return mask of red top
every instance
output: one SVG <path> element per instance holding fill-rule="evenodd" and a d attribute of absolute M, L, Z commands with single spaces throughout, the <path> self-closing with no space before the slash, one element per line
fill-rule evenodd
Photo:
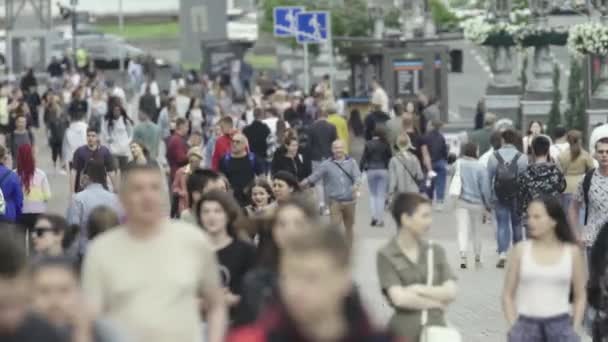
<path fill-rule="evenodd" d="M 169 165 L 170 169 L 170 173 L 171 179 L 174 179 L 175 174 L 178 169 L 188 163 L 188 145 L 185 138 L 176 133 L 169 138 L 167 146 L 167 161 Z"/>
<path fill-rule="evenodd" d="M 217 138 L 215 145 L 214 151 L 212 157 L 212 169 L 215 171 L 219 171 L 220 162 L 223 156 L 231 151 L 231 142 L 232 138 L 231 135 L 225 134 Z"/>

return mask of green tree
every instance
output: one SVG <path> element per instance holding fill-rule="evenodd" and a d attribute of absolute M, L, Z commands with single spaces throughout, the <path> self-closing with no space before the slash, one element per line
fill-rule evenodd
<path fill-rule="evenodd" d="M 568 128 L 580 130 L 584 132 L 585 130 L 585 119 L 584 121 L 585 109 L 584 96 L 582 80 L 582 65 L 575 57 L 571 58 L 570 71 L 570 75 L 568 83 L 568 95 L 567 93 L 568 108 L 565 114 L 565 121 Z"/>
<path fill-rule="evenodd" d="M 554 63 L 553 78 L 553 87 L 552 102 L 547 123 L 547 129 L 550 136 L 554 135 L 555 128 L 561 124 L 561 115 L 560 106 L 562 97 L 560 89 L 560 70 L 558 65 Z"/>

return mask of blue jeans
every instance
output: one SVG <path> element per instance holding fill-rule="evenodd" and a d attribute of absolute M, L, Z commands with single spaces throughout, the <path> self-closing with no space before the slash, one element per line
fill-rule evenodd
<path fill-rule="evenodd" d="M 430 199 L 434 199 L 439 202 L 443 202 L 445 196 L 445 192 L 447 177 L 447 160 L 440 160 L 432 163 L 433 170 L 437 175 L 433 179 L 429 188 L 427 188 L 427 194 Z"/>
<path fill-rule="evenodd" d="M 522 240 L 523 236 L 522 231 L 521 218 L 517 212 L 517 204 L 515 200 L 508 204 L 498 203 L 497 202 L 495 210 L 496 215 L 497 235 L 498 252 L 499 254 L 507 252 L 512 242 L 514 244 Z"/>
<path fill-rule="evenodd" d="M 372 219 L 382 222 L 384 217 L 384 211 L 387 194 L 389 177 L 388 170 L 384 169 L 367 170 L 367 176 L 370 193 L 371 215 Z"/>
<path fill-rule="evenodd" d="M 574 330 L 571 317 L 567 314 L 546 318 L 539 318 L 519 316 L 515 324 L 508 333 L 508 342 L 547 342 L 551 341 L 570 342 L 579 342 L 580 338 Z"/>

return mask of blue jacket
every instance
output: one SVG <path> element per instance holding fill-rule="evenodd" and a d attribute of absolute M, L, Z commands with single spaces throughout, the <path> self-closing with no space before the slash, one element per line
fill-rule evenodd
<path fill-rule="evenodd" d="M 5 213 L 2 217 L 3 220 L 15 223 L 22 213 L 23 203 L 23 192 L 20 178 L 16 173 L 0 164 L 0 178 L 1 180 L 8 171 L 11 174 L 4 178 L 0 186 L 5 201 L 6 207 Z"/>
<path fill-rule="evenodd" d="M 487 208 L 491 208 L 490 193 L 490 189 L 487 171 L 484 165 L 478 161 L 478 160 L 464 157 L 464 158 L 459 159 L 460 167 L 460 177 L 462 186 L 461 190 L 460 199 L 466 202 L 476 204 L 480 204 Z"/>

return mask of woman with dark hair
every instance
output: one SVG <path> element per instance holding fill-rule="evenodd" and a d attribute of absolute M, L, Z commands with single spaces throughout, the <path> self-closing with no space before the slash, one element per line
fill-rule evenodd
<path fill-rule="evenodd" d="M 269 303 L 276 299 L 276 286 L 278 278 L 278 268 L 280 252 L 288 238 L 301 231 L 302 227 L 306 227 L 308 222 L 316 222 L 318 218 L 318 211 L 314 205 L 301 196 L 294 196 L 279 207 L 272 222 L 264 222 L 258 223 L 263 227 L 259 232 L 259 240 L 256 259 L 256 265 L 245 277 L 243 281 L 243 289 L 241 301 L 242 309 L 237 325 L 243 325 L 255 321 Z"/>
<path fill-rule="evenodd" d="M 456 282 L 446 255 L 445 249 L 438 244 L 427 240 L 426 236 L 432 223 L 432 211 L 431 202 L 424 196 L 414 193 L 401 193 L 396 195 L 391 210 L 392 216 L 397 226 L 397 234 L 392 237 L 388 243 L 378 251 L 376 258 L 377 272 L 382 293 L 394 312 L 388 324 L 390 330 L 408 341 L 420 341 L 421 331 L 425 324 L 421 324 L 425 312 L 429 326 L 446 326 L 445 314 L 451 302 L 455 300 L 457 292 Z M 428 285 L 427 273 L 430 268 L 433 274 L 432 284 Z"/>
<path fill-rule="evenodd" d="M 567 212 L 573 197 L 577 190 L 577 187 L 584 175 L 590 170 L 594 168 L 594 162 L 592 156 L 582 148 L 583 141 L 582 132 L 576 130 L 572 130 L 567 133 L 567 140 L 570 148 L 560 153 L 557 159 L 558 164 L 566 179 L 566 189 L 562 195 L 562 205 Z"/>
<path fill-rule="evenodd" d="M 367 176 L 370 193 L 371 216 L 372 216 L 371 226 L 384 227 L 384 215 L 389 183 L 389 163 L 392 157 L 392 148 L 386 137 L 386 127 L 383 125 L 376 125 L 372 135 L 372 139 L 366 142 L 362 157 L 360 163 L 361 172 L 367 172 Z"/>
<path fill-rule="evenodd" d="M 47 211 L 47 204 L 51 197 L 50 185 L 47 176 L 44 171 L 36 167 L 34 155 L 31 145 L 21 145 L 18 149 L 16 161 L 16 173 L 20 176 L 24 196 L 22 214 L 19 220 L 22 225 L 27 229 L 32 229 L 39 215 Z"/>
<path fill-rule="evenodd" d="M 128 165 L 134 164 L 141 165 L 145 165 L 151 162 L 156 163 L 156 161 L 149 161 L 149 153 L 145 145 L 135 140 L 130 142 L 130 150 L 132 158 Z"/>
<path fill-rule="evenodd" d="M 268 217 L 273 214 L 276 205 L 274 201 L 273 189 L 267 180 L 261 177 L 256 177 L 246 190 L 247 197 L 250 201 L 250 205 L 245 207 L 246 212 L 249 217 Z"/>
<path fill-rule="evenodd" d="M 196 207 L 197 218 L 199 226 L 205 230 L 209 237 L 212 245 L 215 249 L 220 267 L 221 280 L 226 290 L 225 300 L 230 308 L 230 317 L 232 322 L 236 321 L 240 314 L 241 292 L 245 275 L 253 266 L 255 259 L 255 247 L 237 238 L 236 225 L 240 212 L 237 202 L 229 194 L 219 191 L 213 191 L 203 195 Z"/>
<path fill-rule="evenodd" d="M 474 120 L 474 128 L 475 130 L 480 129 L 482 129 L 484 125 L 484 121 L 486 112 L 485 100 L 484 99 L 480 99 L 477 104 L 476 108 L 476 112 Z"/>
<path fill-rule="evenodd" d="M 276 200 L 279 205 L 285 203 L 290 199 L 293 194 L 300 192 L 300 187 L 298 179 L 292 174 L 286 171 L 280 171 L 273 175 L 273 181 L 272 186 L 273 194 Z"/>
<path fill-rule="evenodd" d="M 204 129 L 204 120 L 201 102 L 200 98 L 196 97 L 192 97 L 190 103 L 189 107 L 186 113 L 186 118 L 190 123 L 190 132 L 198 132 L 202 133 Z"/>
<path fill-rule="evenodd" d="M 272 160 L 271 169 L 273 175 L 281 171 L 289 172 L 297 177 L 298 181 L 302 181 L 312 173 L 312 165 L 311 161 L 299 152 L 299 142 L 298 137 L 294 130 L 289 129 L 286 133 L 283 139 L 283 145 L 277 149 Z"/>
<path fill-rule="evenodd" d="M 513 249 L 509 258 L 503 293 L 503 310 L 508 323 L 511 328 L 508 334 L 508 342 L 524 341 L 539 342 L 561 341 L 572 342 L 581 340 L 577 333 L 581 327 L 586 303 L 586 277 L 584 257 L 573 232 L 569 225 L 564 211 L 559 200 L 551 195 L 533 200 L 528 207 L 529 240 L 517 244 Z M 572 293 L 572 304 L 569 300 Z"/>
<path fill-rule="evenodd" d="M 101 129 L 101 139 L 103 144 L 108 147 L 114 159 L 115 164 L 122 170 L 127 166 L 130 151 L 129 146 L 133 133 L 133 122 L 127 114 L 119 99 L 114 97 L 109 99 L 108 104 L 108 111 L 102 122 Z"/>
<path fill-rule="evenodd" d="M 529 124 L 527 132 L 525 137 L 523 137 L 523 154 L 533 155 L 531 147 L 532 142 L 535 137 L 544 134 L 544 130 L 543 126 L 541 122 L 536 120 L 532 120 Z"/>
<path fill-rule="evenodd" d="M 169 97 L 167 103 L 160 111 L 158 119 L 158 125 L 161 130 L 161 136 L 163 140 L 168 139 L 172 135 L 175 128 L 175 123 L 178 117 L 176 101 L 174 97 Z"/>
<path fill-rule="evenodd" d="M 608 223 L 602 227 L 591 250 L 589 261 L 590 271 L 589 275 L 590 277 L 587 286 L 588 303 L 596 312 L 592 327 L 592 334 L 593 342 L 608 342 Z"/>
<path fill-rule="evenodd" d="M 449 194 L 457 197 L 457 204 L 456 215 L 458 226 L 458 242 L 461 259 L 460 268 L 467 269 L 467 247 L 470 236 L 469 227 L 472 233 L 473 246 L 476 266 L 480 266 L 481 262 L 481 256 L 482 242 L 480 229 L 483 222 L 484 211 L 489 213 L 491 206 L 490 189 L 487 168 L 478 161 L 478 147 L 475 143 L 469 142 L 464 145 L 462 149 L 464 155 L 456 161 L 454 177 L 451 182 Z M 460 183 L 460 189 L 457 188 Z"/>

